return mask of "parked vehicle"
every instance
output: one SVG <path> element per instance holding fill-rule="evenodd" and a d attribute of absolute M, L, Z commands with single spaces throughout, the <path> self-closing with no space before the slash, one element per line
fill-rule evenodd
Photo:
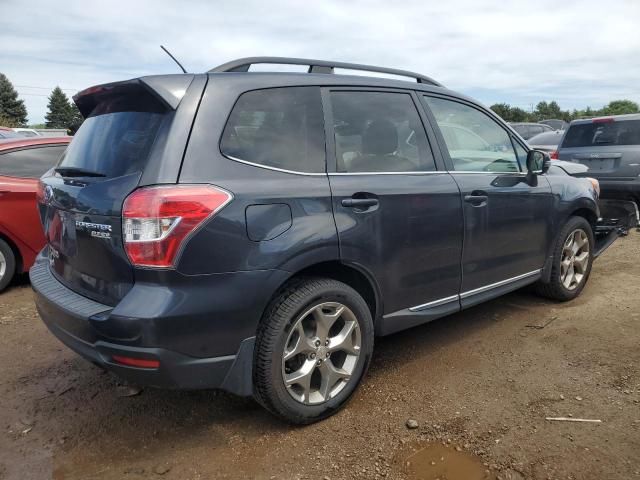
<path fill-rule="evenodd" d="M 551 159 L 558 160 L 557 148 L 564 134 L 564 131 L 553 131 L 551 132 L 546 132 L 536 135 L 526 141 L 533 148 L 549 154 Z"/>
<path fill-rule="evenodd" d="M 538 134 L 545 132 L 550 132 L 554 130 L 547 125 L 536 123 L 513 122 L 515 123 L 510 123 L 511 127 L 524 139 L 527 140 Z"/>
<path fill-rule="evenodd" d="M 0 127 L 0 140 L 6 139 L 17 138 L 22 138 L 18 134 L 11 129 L 6 127 Z"/>
<path fill-rule="evenodd" d="M 38 130 L 28 128 L 13 128 L 14 131 L 19 135 L 25 137 L 37 137 L 42 135 L 37 131 Z"/>
<path fill-rule="evenodd" d="M 542 120 L 537 123 L 542 124 L 549 126 L 554 130 L 560 130 L 565 131 L 569 124 L 565 121 L 560 119 L 548 119 L 546 120 Z"/>
<path fill-rule="evenodd" d="M 601 185 L 603 197 L 610 198 L 631 199 L 640 205 L 640 114 L 625 115 L 576 120 L 572 121 L 561 142 L 558 151 L 558 158 L 564 160 L 580 163 L 588 167 L 590 176 L 598 179 Z"/>
<path fill-rule="evenodd" d="M 39 208 L 48 243 L 30 273 L 39 313 L 53 334 L 83 357 L 138 384 L 176 388 L 220 388 L 239 395 L 252 395 L 272 413 L 292 423 L 309 423 L 330 416 L 345 404 L 364 376 L 372 355 L 375 335 L 386 335 L 465 309 L 531 283 L 542 295 L 566 302 L 578 296 L 587 282 L 593 260 L 603 249 L 594 229 L 599 215 L 595 180 L 545 174 L 551 163 L 543 152 L 531 150 L 497 115 L 471 99 L 450 91 L 429 77 L 407 71 L 315 60 L 261 57 L 233 61 L 202 74 L 152 76 L 92 87 L 73 97 L 85 120 L 57 168 L 41 178 Z M 250 73 L 249 66 L 260 63 L 306 65 L 310 73 Z M 385 73 L 410 77 L 415 82 L 333 74 L 335 68 Z"/>
<path fill-rule="evenodd" d="M 61 156 L 70 140 L 69 138 L 21 138 L 0 140 L 0 292 L 6 288 L 15 274 L 29 271 L 37 254 L 46 245 L 36 205 L 36 194 L 39 177 L 54 166 Z"/>

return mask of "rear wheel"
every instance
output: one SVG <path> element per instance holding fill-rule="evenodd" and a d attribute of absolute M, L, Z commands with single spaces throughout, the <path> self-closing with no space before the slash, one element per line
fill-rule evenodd
<path fill-rule="evenodd" d="M 15 257 L 13 252 L 9 245 L 4 240 L 0 239 L 0 292 L 4 290 L 10 283 L 15 273 Z"/>
<path fill-rule="evenodd" d="M 554 251 L 551 275 L 549 283 L 538 283 L 538 292 L 544 296 L 561 301 L 568 301 L 578 296 L 586 284 L 591 270 L 593 258 L 594 238 L 591 226 L 587 220 L 582 217 L 571 217 L 560 233 Z"/>
<path fill-rule="evenodd" d="M 263 318 L 257 335 L 254 362 L 254 390 L 256 399 L 271 412 L 290 423 L 308 424 L 330 416 L 343 406 L 355 390 L 367 370 L 373 348 L 373 325 L 370 311 L 366 303 L 358 293 L 346 284 L 330 279 L 305 279 L 291 284 L 274 300 Z"/>

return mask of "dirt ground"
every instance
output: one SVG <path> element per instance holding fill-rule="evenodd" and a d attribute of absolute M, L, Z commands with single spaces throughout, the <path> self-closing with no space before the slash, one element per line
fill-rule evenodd
<path fill-rule="evenodd" d="M 430 324 L 377 341 L 372 368 L 351 402 L 336 416 L 318 424 L 298 429 L 279 423 L 250 400 L 210 391 L 190 392 L 147 390 L 136 396 L 120 397 L 117 380 L 68 351 L 44 328 L 35 311 L 28 282 L 24 279 L 0 297 L 0 479 L 210 479 L 329 479 L 374 478 L 471 480 L 475 478 L 530 479 L 640 479 L 640 234 L 634 233 L 617 241 L 594 265 L 590 281 L 579 300 L 557 305 L 523 290 Z M 550 422 L 544 417 L 569 417 L 602 420 L 598 423 Z M 418 427 L 410 430 L 406 425 L 408 418 L 417 421 Z"/>

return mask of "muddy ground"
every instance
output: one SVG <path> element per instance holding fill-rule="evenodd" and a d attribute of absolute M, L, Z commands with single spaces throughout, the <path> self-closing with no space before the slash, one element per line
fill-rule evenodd
<path fill-rule="evenodd" d="M 0 479 L 187 479 L 226 478 L 293 479 L 410 478 L 470 480 L 474 478 L 530 479 L 640 479 L 640 234 L 633 233 L 615 243 L 596 263 L 584 294 L 573 303 L 555 304 L 523 290 L 464 312 L 384 339 L 379 339 L 370 372 L 351 402 L 337 416 L 310 427 L 292 428 L 277 421 L 251 401 L 212 391 L 186 392 L 147 390 L 136 396 L 120 397 L 117 380 L 68 351 L 47 331 L 35 313 L 30 288 L 25 279 L 0 296 Z M 544 417 L 595 418 L 603 423 L 551 422 Z M 407 429 L 406 419 L 416 419 L 418 428 Z"/>

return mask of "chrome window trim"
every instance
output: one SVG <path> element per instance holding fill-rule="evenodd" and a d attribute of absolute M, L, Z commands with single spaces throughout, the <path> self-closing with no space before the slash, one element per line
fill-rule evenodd
<path fill-rule="evenodd" d="M 533 271 L 507 279 L 491 284 L 471 290 L 461 293 L 460 296 L 461 299 L 467 298 L 476 294 L 482 293 L 495 288 L 502 286 L 539 274 L 541 272 L 541 268 Z"/>
<path fill-rule="evenodd" d="M 452 174 L 480 174 L 497 175 L 495 174 L 502 175 L 506 175 L 521 176 L 526 177 L 528 173 L 522 172 L 502 172 L 480 171 L 465 171 L 449 170 L 448 172 Z"/>
<path fill-rule="evenodd" d="M 423 310 L 429 308 L 443 305 L 459 299 L 459 295 L 456 294 L 452 296 L 443 298 L 436 300 L 423 304 L 409 308 L 410 311 L 414 312 Z"/>
<path fill-rule="evenodd" d="M 224 157 L 237 162 L 256 167 L 279 172 L 299 175 L 312 176 L 323 176 L 327 174 L 326 172 L 306 172 L 290 170 L 260 164 L 245 160 L 225 154 L 222 154 Z"/>
<path fill-rule="evenodd" d="M 412 312 L 415 312 L 443 305 L 459 299 L 464 299 L 474 295 L 478 294 L 524 279 L 531 277 L 540 273 L 543 269 L 538 269 L 533 271 L 497 282 L 464 292 L 458 295 L 455 295 L 431 301 L 427 303 L 407 308 Z"/>
<path fill-rule="evenodd" d="M 403 171 L 399 172 L 391 171 L 389 172 L 331 172 L 327 174 L 330 176 L 338 176 L 361 175 L 419 175 L 442 174 L 447 174 L 450 172 L 444 171 Z"/>

